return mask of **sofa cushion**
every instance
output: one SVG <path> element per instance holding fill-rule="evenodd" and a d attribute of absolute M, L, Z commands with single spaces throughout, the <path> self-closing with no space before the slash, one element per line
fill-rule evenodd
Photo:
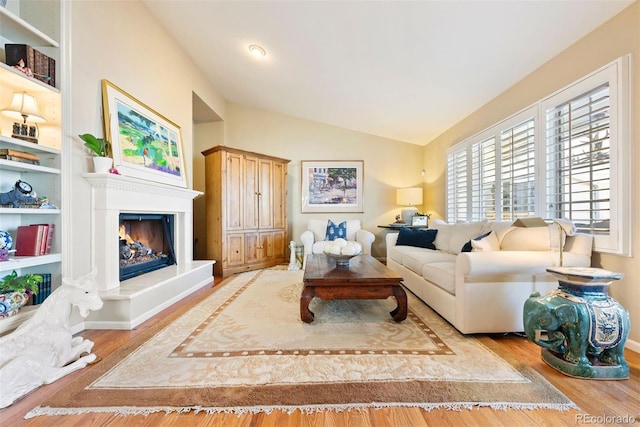
<path fill-rule="evenodd" d="M 480 235 L 484 232 L 487 225 L 487 221 L 479 221 L 481 222 L 464 223 L 446 224 L 438 223 L 432 224 L 432 228 L 437 229 L 438 231 L 434 242 L 437 249 L 454 254 L 458 254 L 461 250 L 467 241 Z"/>
<path fill-rule="evenodd" d="M 424 264 L 421 275 L 427 280 L 440 288 L 453 295 L 455 295 L 455 270 L 456 264 L 454 260 L 453 262 L 437 262 Z"/>
<path fill-rule="evenodd" d="M 423 266 L 427 264 L 441 262 L 450 262 L 455 263 L 456 257 L 455 255 L 439 251 L 436 251 L 413 247 L 395 247 L 399 249 L 404 248 L 407 250 L 402 251 L 402 258 L 400 263 L 411 270 L 422 276 Z"/>
<path fill-rule="evenodd" d="M 500 250 L 505 251 L 549 251 L 551 248 L 549 227 L 533 227 L 529 228 L 517 227 L 511 227 L 502 238 L 500 245 Z"/>
<path fill-rule="evenodd" d="M 332 220 L 328 220 L 326 228 L 325 236 L 324 240 L 332 241 L 338 238 L 346 239 L 346 233 L 347 225 L 346 221 L 340 222 L 337 226 Z"/>
<path fill-rule="evenodd" d="M 436 246 L 433 244 L 438 230 L 432 229 L 424 230 L 416 229 L 412 229 L 405 227 L 400 228 L 396 245 L 403 246 L 413 246 L 435 250 Z"/>
<path fill-rule="evenodd" d="M 491 251 L 500 251 L 500 244 L 497 235 L 495 231 L 490 231 L 492 232 L 487 233 L 483 238 L 475 239 L 470 242 L 472 247 L 472 251 L 476 252 Z"/>

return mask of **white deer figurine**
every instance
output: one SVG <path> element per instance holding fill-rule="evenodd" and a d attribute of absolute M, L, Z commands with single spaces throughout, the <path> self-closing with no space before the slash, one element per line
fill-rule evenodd
<path fill-rule="evenodd" d="M 94 271 L 76 280 L 63 278 L 63 284 L 46 299 L 32 317 L 10 334 L 0 337 L 0 384 L 2 388 L 0 395 L 0 408 L 7 407 L 21 397 L 42 385 L 51 383 L 77 370 L 81 369 L 96 360 L 96 355 L 91 353 L 94 343 L 79 336 L 74 338 L 69 329 L 69 324 L 72 307 L 77 306 L 80 314 L 84 319 L 91 311 L 102 309 L 103 303 L 99 295 Z"/>

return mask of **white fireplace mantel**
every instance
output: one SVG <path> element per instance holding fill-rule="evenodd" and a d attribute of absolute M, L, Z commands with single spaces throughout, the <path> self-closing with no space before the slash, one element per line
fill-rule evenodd
<path fill-rule="evenodd" d="M 100 294 L 105 303 L 103 309 L 89 317 L 87 322 L 95 328 L 113 328 L 130 329 L 172 303 L 205 285 L 213 281 L 213 261 L 193 261 L 193 199 L 203 192 L 109 173 L 84 173 L 83 177 L 89 181 L 92 187 L 91 196 L 91 263 L 98 272 L 97 278 Z M 119 275 L 119 250 L 118 233 L 121 213 L 160 214 L 174 215 L 174 247 L 177 264 L 120 282 Z"/>
<path fill-rule="evenodd" d="M 119 287 L 119 251 L 118 242 L 119 218 L 120 213 L 157 213 L 174 215 L 174 247 L 177 265 L 184 264 L 193 260 L 193 199 L 203 193 L 201 192 L 129 177 L 107 173 L 105 174 L 87 173 L 82 175 L 92 184 L 91 202 L 92 206 L 92 265 L 98 269 L 98 284 L 101 292 Z"/>

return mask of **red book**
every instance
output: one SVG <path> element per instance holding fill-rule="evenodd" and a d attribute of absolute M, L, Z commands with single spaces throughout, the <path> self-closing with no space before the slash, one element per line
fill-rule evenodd
<path fill-rule="evenodd" d="M 42 232 L 41 243 L 39 251 L 39 255 L 44 255 L 46 252 L 46 243 L 48 231 L 48 225 L 45 224 L 41 226 L 43 227 Z"/>
<path fill-rule="evenodd" d="M 45 250 L 41 250 L 41 255 L 48 254 L 50 253 L 52 244 L 52 239 L 55 227 L 55 224 L 51 223 L 49 224 L 31 224 L 34 225 L 43 225 L 47 227 L 45 235 L 47 237 L 43 240 L 43 244 L 40 248 Z"/>
<path fill-rule="evenodd" d="M 19 226 L 17 230 L 16 239 L 16 256 L 35 256 L 40 255 L 40 249 L 43 236 L 43 226 L 35 225 L 30 225 L 28 226 Z"/>

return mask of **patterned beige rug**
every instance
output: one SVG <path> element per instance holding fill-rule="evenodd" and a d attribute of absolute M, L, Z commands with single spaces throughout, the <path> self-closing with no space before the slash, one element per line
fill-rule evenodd
<path fill-rule="evenodd" d="M 286 411 L 344 410 L 371 407 L 407 406 L 425 408 L 469 409 L 479 406 L 488 406 L 496 409 L 577 408 L 572 402 L 534 371 L 525 365 L 508 363 L 475 338 L 461 335 L 419 300 L 409 294 L 409 317 L 401 323 L 394 322 L 388 313 L 395 307 L 395 300 L 325 301 L 314 299 L 310 307 L 317 319 L 309 325 L 299 319 L 299 299 L 302 287 L 302 271 L 270 269 L 236 275 L 215 292 L 174 322 L 133 342 L 103 360 L 85 375 L 28 413 L 26 417 L 92 412 L 112 412 L 124 414 L 143 414 L 161 411 L 256 412 L 278 409 Z"/>

